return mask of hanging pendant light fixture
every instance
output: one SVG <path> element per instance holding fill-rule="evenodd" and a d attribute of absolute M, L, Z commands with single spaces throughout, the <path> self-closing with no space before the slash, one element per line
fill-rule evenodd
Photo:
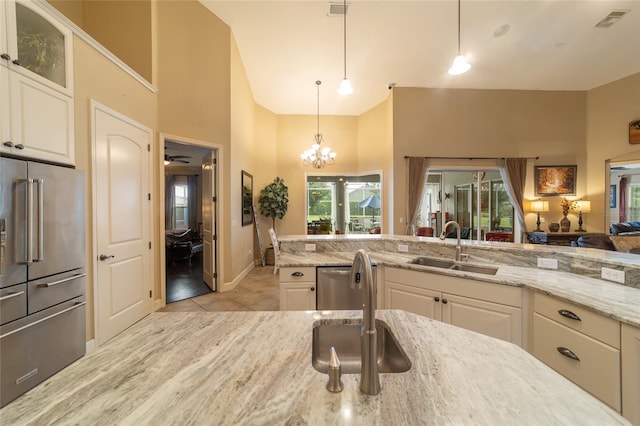
<path fill-rule="evenodd" d="M 321 148 L 321 145 L 323 141 L 323 137 L 319 131 L 319 119 L 320 115 L 319 110 L 319 89 L 321 81 L 316 81 L 317 89 L 317 132 L 314 136 L 314 142 L 310 149 L 300 155 L 304 166 L 310 165 L 317 169 L 323 168 L 326 165 L 333 165 L 335 162 L 336 152 L 332 152 L 330 147 Z"/>
<path fill-rule="evenodd" d="M 455 58 L 451 67 L 447 72 L 451 75 L 459 75 L 464 73 L 470 69 L 471 65 L 467 61 L 466 57 L 460 53 L 460 0 L 458 0 L 458 54 Z"/>
<path fill-rule="evenodd" d="M 347 29 L 346 19 L 347 13 L 347 7 L 346 0 L 344 0 L 343 8 L 344 38 L 343 37 L 344 43 L 344 77 L 337 91 L 341 95 L 348 95 L 353 93 L 353 89 L 350 82 L 347 78 L 346 71 L 346 57 L 347 35 L 346 37 Z"/>

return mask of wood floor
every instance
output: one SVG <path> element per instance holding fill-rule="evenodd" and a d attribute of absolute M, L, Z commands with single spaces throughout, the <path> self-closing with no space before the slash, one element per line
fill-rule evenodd
<path fill-rule="evenodd" d="M 209 311 L 279 311 L 279 286 L 278 275 L 273 273 L 273 266 L 256 266 L 233 290 L 221 293 L 215 292 L 168 304 L 160 312 L 186 312 Z"/>

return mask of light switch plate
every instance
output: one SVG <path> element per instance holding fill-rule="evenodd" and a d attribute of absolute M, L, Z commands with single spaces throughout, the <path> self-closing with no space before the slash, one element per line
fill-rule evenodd
<path fill-rule="evenodd" d="M 305 251 L 310 252 L 315 252 L 316 250 L 316 244 L 305 244 Z"/>
<path fill-rule="evenodd" d="M 552 269 L 557 270 L 558 268 L 558 263 L 557 259 L 543 258 L 538 258 L 537 261 L 537 265 L 539 268 Z"/>
<path fill-rule="evenodd" d="M 623 284 L 625 283 L 625 272 L 604 267 L 601 267 L 601 278 L 607 280 Z"/>
<path fill-rule="evenodd" d="M 408 245 L 404 244 L 398 244 L 397 248 L 398 252 L 408 253 Z"/>

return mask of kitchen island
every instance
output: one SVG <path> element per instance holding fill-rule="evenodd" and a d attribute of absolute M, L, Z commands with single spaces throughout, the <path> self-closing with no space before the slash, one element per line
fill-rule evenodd
<path fill-rule="evenodd" d="M 381 393 L 376 396 L 362 395 L 358 389 L 359 374 L 343 375 L 344 391 L 334 394 L 326 390 L 327 375 L 315 371 L 311 364 L 312 329 L 315 324 L 331 322 L 359 322 L 361 311 L 314 312 L 153 313 L 93 352 L 0 410 L 0 422 L 4 425 L 51 424 L 110 425 L 205 425 L 218 424 L 273 425 L 386 424 L 390 425 L 449 424 L 602 424 L 629 424 L 614 411 L 515 345 L 402 311 L 378 310 L 377 318 L 387 323 L 413 365 L 407 373 L 381 374 Z"/>

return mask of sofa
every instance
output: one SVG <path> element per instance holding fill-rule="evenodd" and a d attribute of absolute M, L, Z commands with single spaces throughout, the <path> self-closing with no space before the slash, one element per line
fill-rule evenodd
<path fill-rule="evenodd" d="M 588 234 L 581 236 L 577 239 L 577 246 L 580 247 L 593 248 L 616 251 L 638 254 L 640 254 L 640 232 L 636 231 L 630 231 L 614 234 Z M 627 227 L 618 227 L 617 231 L 624 229 L 631 229 Z"/>
<path fill-rule="evenodd" d="M 640 222 L 634 221 L 624 222 L 614 223 L 610 224 L 610 235 L 619 235 L 635 233 L 640 233 Z"/>

